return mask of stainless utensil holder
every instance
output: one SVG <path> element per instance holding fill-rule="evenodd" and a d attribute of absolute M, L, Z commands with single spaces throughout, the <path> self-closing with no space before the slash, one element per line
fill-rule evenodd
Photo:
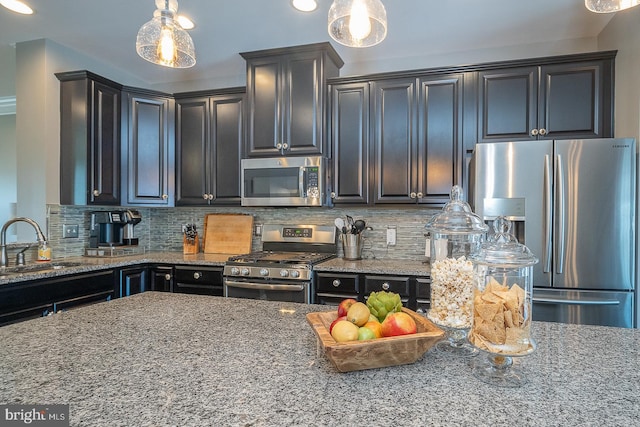
<path fill-rule="evenodd" d="M 343 259 L 348 260 L 358 260 L 362 259 L 363 242 L 362 233 L 354 234 L 346 234 L 341 234 L 342 245 L 343 249 Z"/>

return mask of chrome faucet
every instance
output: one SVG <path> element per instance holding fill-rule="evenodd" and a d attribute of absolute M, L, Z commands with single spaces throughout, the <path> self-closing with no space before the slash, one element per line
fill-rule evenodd
<path fill-rule="evenodd" d="M 8 260 L 6 240 L 6 232 L 8 227 L 12 224 L 18 222 L 25 222 L 31 225 L 35 229 L 36 233 L 36 237 L 38 242 L 46 242 L 46 239 L 39 225 L 33 220 L 29 218 L 23 217 L 17 217 L 9 220 L 3 225 L 0 231 L 0 268 L 8 266 Z"/>

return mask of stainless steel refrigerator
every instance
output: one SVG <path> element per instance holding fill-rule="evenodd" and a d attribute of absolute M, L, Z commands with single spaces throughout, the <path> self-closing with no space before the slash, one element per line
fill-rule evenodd
<path fill-rule="evenodd" d="M 585 140 L 543 140 L 477 144 L 470 165 L 469 201 L 477 214 L 490 224 L 495 217 L 503 215 L 513 221 L 515 234 L 541 261 L 533 268 L 534 294 L 533 319 L 540 320 L 628 327 L 635 327 L 637 322 L 635 288 L 637 262 L 636 257 L 636 144 L 634 139 L 589 139 Z"/>

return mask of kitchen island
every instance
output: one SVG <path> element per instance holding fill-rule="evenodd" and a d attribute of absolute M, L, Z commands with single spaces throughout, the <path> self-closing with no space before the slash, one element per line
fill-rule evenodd
<path fill-rule="evenodd" d="M 640 330 L 537 322 L 531 331 L 538 344 L 538 351 L 522 360 L 530 382 L 518 389 L 497 388 L 481 382 L 472 376 L 467 360 L 444 355 L 432 349 L 414 364 L 339 374 L 325 357 L 305 316 L 309 312 L 330 310 L 325 306 L 148 292 L 0 328 L 0 404 L 69 404 L 70 426 L 317 426 L 342 425 L 358 426 L 493 425 L 592 425 L 623 426 L 636 425 L 640 416 Z"/>

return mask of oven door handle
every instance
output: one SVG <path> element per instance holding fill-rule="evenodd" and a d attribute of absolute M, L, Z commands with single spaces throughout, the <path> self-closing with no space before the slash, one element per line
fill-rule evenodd
<path fill-rule="evenodd" d="M 225 280 L 225 286 L 248 289 L 254 289 L 272 291 L 304 291 L 305 288 L 304 285 L 297 285 L 293 284 L 289 285 L 281 285 L 267 284 L 251 282 L 239 282 L 235 281 Z"/>

